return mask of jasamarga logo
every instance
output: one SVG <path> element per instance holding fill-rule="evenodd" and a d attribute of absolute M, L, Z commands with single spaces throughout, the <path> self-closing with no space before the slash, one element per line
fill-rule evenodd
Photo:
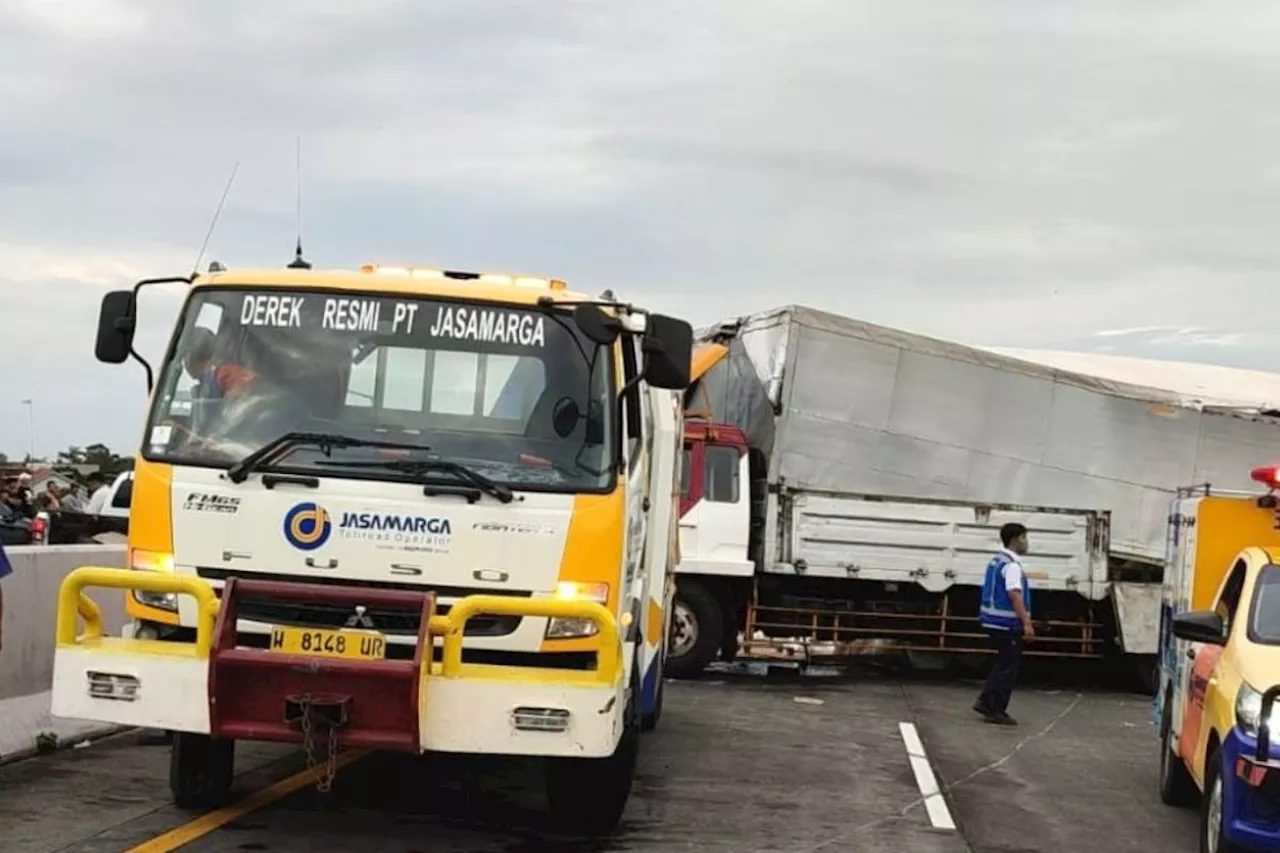
<path fill-rule="evenodd" d="M 451 537 L 451 522 L 447 517 L 361 512 L 344 512 L 339 525 L 339 533 L 344 539 L 366 541 L 406 550 L 440 552 L 448 550 Z"/>

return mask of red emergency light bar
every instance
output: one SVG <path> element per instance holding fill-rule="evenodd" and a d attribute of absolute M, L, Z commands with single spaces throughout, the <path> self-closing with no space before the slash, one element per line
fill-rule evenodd
<path fill-rule="evenodd" d="M 1251 472 L 1251 479 L 1273 488 L 1280 488 L 1280 465 L 1272 465 L 1255 468 Z"/>

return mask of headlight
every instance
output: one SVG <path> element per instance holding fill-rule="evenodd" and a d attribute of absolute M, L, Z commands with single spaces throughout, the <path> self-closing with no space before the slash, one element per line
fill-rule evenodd
<path fill-rule="evenodd" d="M 130 568 L 135 570 L 172 573 L 174 569 L 174 559 L 172 554 L 138 549 L 132 549 L 130 553 Z M 176 613 L 178 609 L 178 602 L 176 593 L 158 593 L 133 590 L 133 597 L 139 604 Z"/>
<path fill-rule="evenodd" d="M 545 634 L 546 639 L 566 639 L 588 637 L 595 635 L 599 630 L 591 620 L 572 618 L 554 618 L 549 619 Z M 555 598 L 562 600 L 588 600 L 607 605 L 610 585 L 602 583 L 591 584 L 565 581 L 557 584 Z"/>
<path fill-rule="evenodd" d="M 1235 716 L 1237 724 L 1243 733 L 1253 735 L 1257 733 L 1261 711 L 1262 699 L 1262 694 L 1246 683 L 1242 683 L 1237 695 L 1235 706 Z M 1270 731 L 1274 734 L 1277 730 L 1276 706 L 1273 705 L 1268 721 Z"/>

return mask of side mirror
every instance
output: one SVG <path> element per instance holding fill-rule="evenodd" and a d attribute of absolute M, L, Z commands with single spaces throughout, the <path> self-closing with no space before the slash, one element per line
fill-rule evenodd
<path fill-rule="evenodd" d="M 1223 620 L 1214 611 L 1195 611 L 1174 615 L 1172 622 L 1172 631 L 1175 637 L 1184 640 L 1215 645 L 1225 645 L 1227 639 Z"/>
<path fill-rule="evenodd" d="M 622 326 L 619 318 L 608 315 L 598 305 L 586 303 L 576 306 L 573 313 L 575 323 L 587 338 L 600 345 L 605 346 L 612 344 L 618 337 L 621 332 Z"/>
<path fill-rule="evenodd" d="M 653 387 L 675 390 L 685 390 L 690 384 L 693 333 L 690 324 L 685 321 L 659 314 L 650 314 L 647 318 L 646 330 L 642 343 L 647 365 L 645 379 Z"/>
<path fill-rule="evenodd" d="M 111 291 L 103 296 L 100 310 L 95 351 L 96 358 L 104 363 L 119 364 L 127 360 L 131 352 L 136 322 L 134 293 L 130 290 Z"/>

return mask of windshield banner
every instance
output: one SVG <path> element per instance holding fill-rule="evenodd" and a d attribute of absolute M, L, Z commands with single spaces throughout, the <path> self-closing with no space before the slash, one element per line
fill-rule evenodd
<path fill-rule="evenodd" d="M 546 316 L 534 310 L 498 308 L 410 299 L 321 294 L 244 293 L 240 298 L 237 317 L 242 326 L 370 334 L 410 340 L 423 344 L 447 340 L 496 344 L 527 349 L 540 349 L 546 346 Z"/>

